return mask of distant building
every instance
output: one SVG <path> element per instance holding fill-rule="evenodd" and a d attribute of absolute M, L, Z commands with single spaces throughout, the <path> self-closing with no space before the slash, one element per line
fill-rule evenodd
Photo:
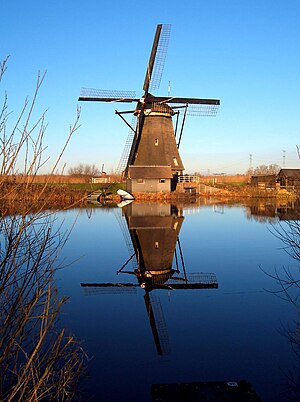
<path fill-rule="evenodd" d="M 286 189 L 297 191 L 300 191 L 300 169 L 281 169 L 277 175 L 274 174 L 270 175 L 253 175 L 251 178 L 251 185 L 260 189 Z"/>
<path fill-rule="evenodd" d="M 276 187 L 276 175 L 274 174 L 270 175 L 257 175 L 251 176 L 251 185 L 258 188 L 263 190 L 268 189 L 275 189 Z"/>
<path fill-rule="evenodd" d="M 277 181 L 280 185 L 281 188 L 291 188 L 291 189 L 299 191 L 300 189 L 300 169 L 281 169 L 278 174 L 277 177 Z"/>
<path fill-rule="evenodd" d="M 93 184 L 106 183 L 114 183 L 115 181 L 115 179 L 107 175 L 104 175 L 100 177 L 93 177 L 91 180 L 91 181 Z"/>

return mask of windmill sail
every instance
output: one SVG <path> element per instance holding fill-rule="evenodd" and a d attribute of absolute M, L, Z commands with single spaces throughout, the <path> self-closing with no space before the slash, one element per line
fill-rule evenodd
<path fill-rule="evenodd" d="M 130 129 L 128 134 L 124 148 L 118 165 L 117 170 L 118 173 L 121 174 L 125 171 L 127 164 L 128 166 L 128 161 L 133 142 L 136 134 L 136 132 L 131 129 Z M 131 123 L 132 128 L 136 128 L 137 123 L 137 119 L 135 115 L 134 117 L 133 115 Z"/>
<path fill-rule="evenodd" d="M 146 94 L 149 90 L 155 90 L 159 88 L 165 62 L 168 46 L 171 28 L 171 25 L 167 24 L 158 24 L 157 27 L 150 56 L 148 64 L 144 83 L 143 88 Z"/>
<path fill-rule="evenodd" d="M 219 108 L 219 104 L 204 103 L 202 104 L 194 104 L 188 103 L 184 105 L 179 103 L 173 105 L 172 103 L 172 107 L 174 110 L 179 109 L 186 106 L 187 108 L 187 115 L 190 116 L 195 116 L 212 117 L 216 116 L 217 113 Z"/>
<path fill-rule="evenodd" d="M 170 352 L 169 340 L 168 333 L 165 321 L 164 316 L 159 297 L 150 293 L 146 293 L 144 297 L 145 303 L 147 310 L 148 316 L 152 331 L 153 336 L 157 351 L 158 355 L 168 355 Z"/>
<path fill-rule="evenodd" d="M 82 88 L 80 95 L 78 99 L 80 101 L 90 101 L 113 102 L 136 102 L 139 100 L 135 98 L 136 95 L 135 91 L 126 91 L 108 90 L 102 89 L 86 88 Z"/>
<path fill-rule="evenodd" d="M 137 293 L 137 287 L 139 286 L 131 283 L 100 283 L 102 284 L 96 283 L 80 283 L 81 286 L 84 290 L 84 292 L 86 296 L 90 296 L 102 294 L 120 294 L 127 293 L 131 294 L 133 293 Z"/>

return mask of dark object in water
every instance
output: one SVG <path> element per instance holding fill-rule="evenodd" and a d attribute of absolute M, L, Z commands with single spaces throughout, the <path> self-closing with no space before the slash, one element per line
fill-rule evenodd
<path fill-rule="evenodd" d="M 262 401 L 255 391 L 247 381 L 242 380 L 240 381 L 201 382 L 168 384 L 153 384 L 151 388 L 153 402 L 207 402 L 211 401 L 222 402 L 262 402 Z"/>

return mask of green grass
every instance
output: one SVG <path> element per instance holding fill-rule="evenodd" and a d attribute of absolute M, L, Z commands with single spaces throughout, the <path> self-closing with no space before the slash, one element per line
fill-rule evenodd
<path fill-rule="evenodd" d="M 111 192 L 112 194 L 116 194 L 118 189 L 120 189 L 120 188 L 125 190 L 127 184 L 123 183 L 113 183 L 109 184 L 104 183 L 102 184 L 96 183 L 98 184 L 86 183 L 69 183 L 71 184 L 66 184 L 64 185 L 71 189 L 85 191 L 89 193 L 97 190 L 101 190 L 103 192 Z"/>

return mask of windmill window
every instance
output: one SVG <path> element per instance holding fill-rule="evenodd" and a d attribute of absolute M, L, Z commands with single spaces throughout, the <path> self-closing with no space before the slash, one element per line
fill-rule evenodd
<path fill-rule="evenodd" d="M 178 162 L 176 157 L 174 157 L 173 160 L 174 165 L 177 166 L 178 166 Z"/>
<path fill-rule="evenodd" d="M 137 183 L 142 184 L 144 183 L 144 180 L 142 179 L 137 179 Z"/>
<path fill-rule="evenodd" d="M 158 146 L 158 140 L 157 137 L 154 141 L 155 146 Z"/>
<path fill-rule="evenodd" d="M 159 183 L 165 183 L 166 180 L 164 179 L 159 179 Z"/>

